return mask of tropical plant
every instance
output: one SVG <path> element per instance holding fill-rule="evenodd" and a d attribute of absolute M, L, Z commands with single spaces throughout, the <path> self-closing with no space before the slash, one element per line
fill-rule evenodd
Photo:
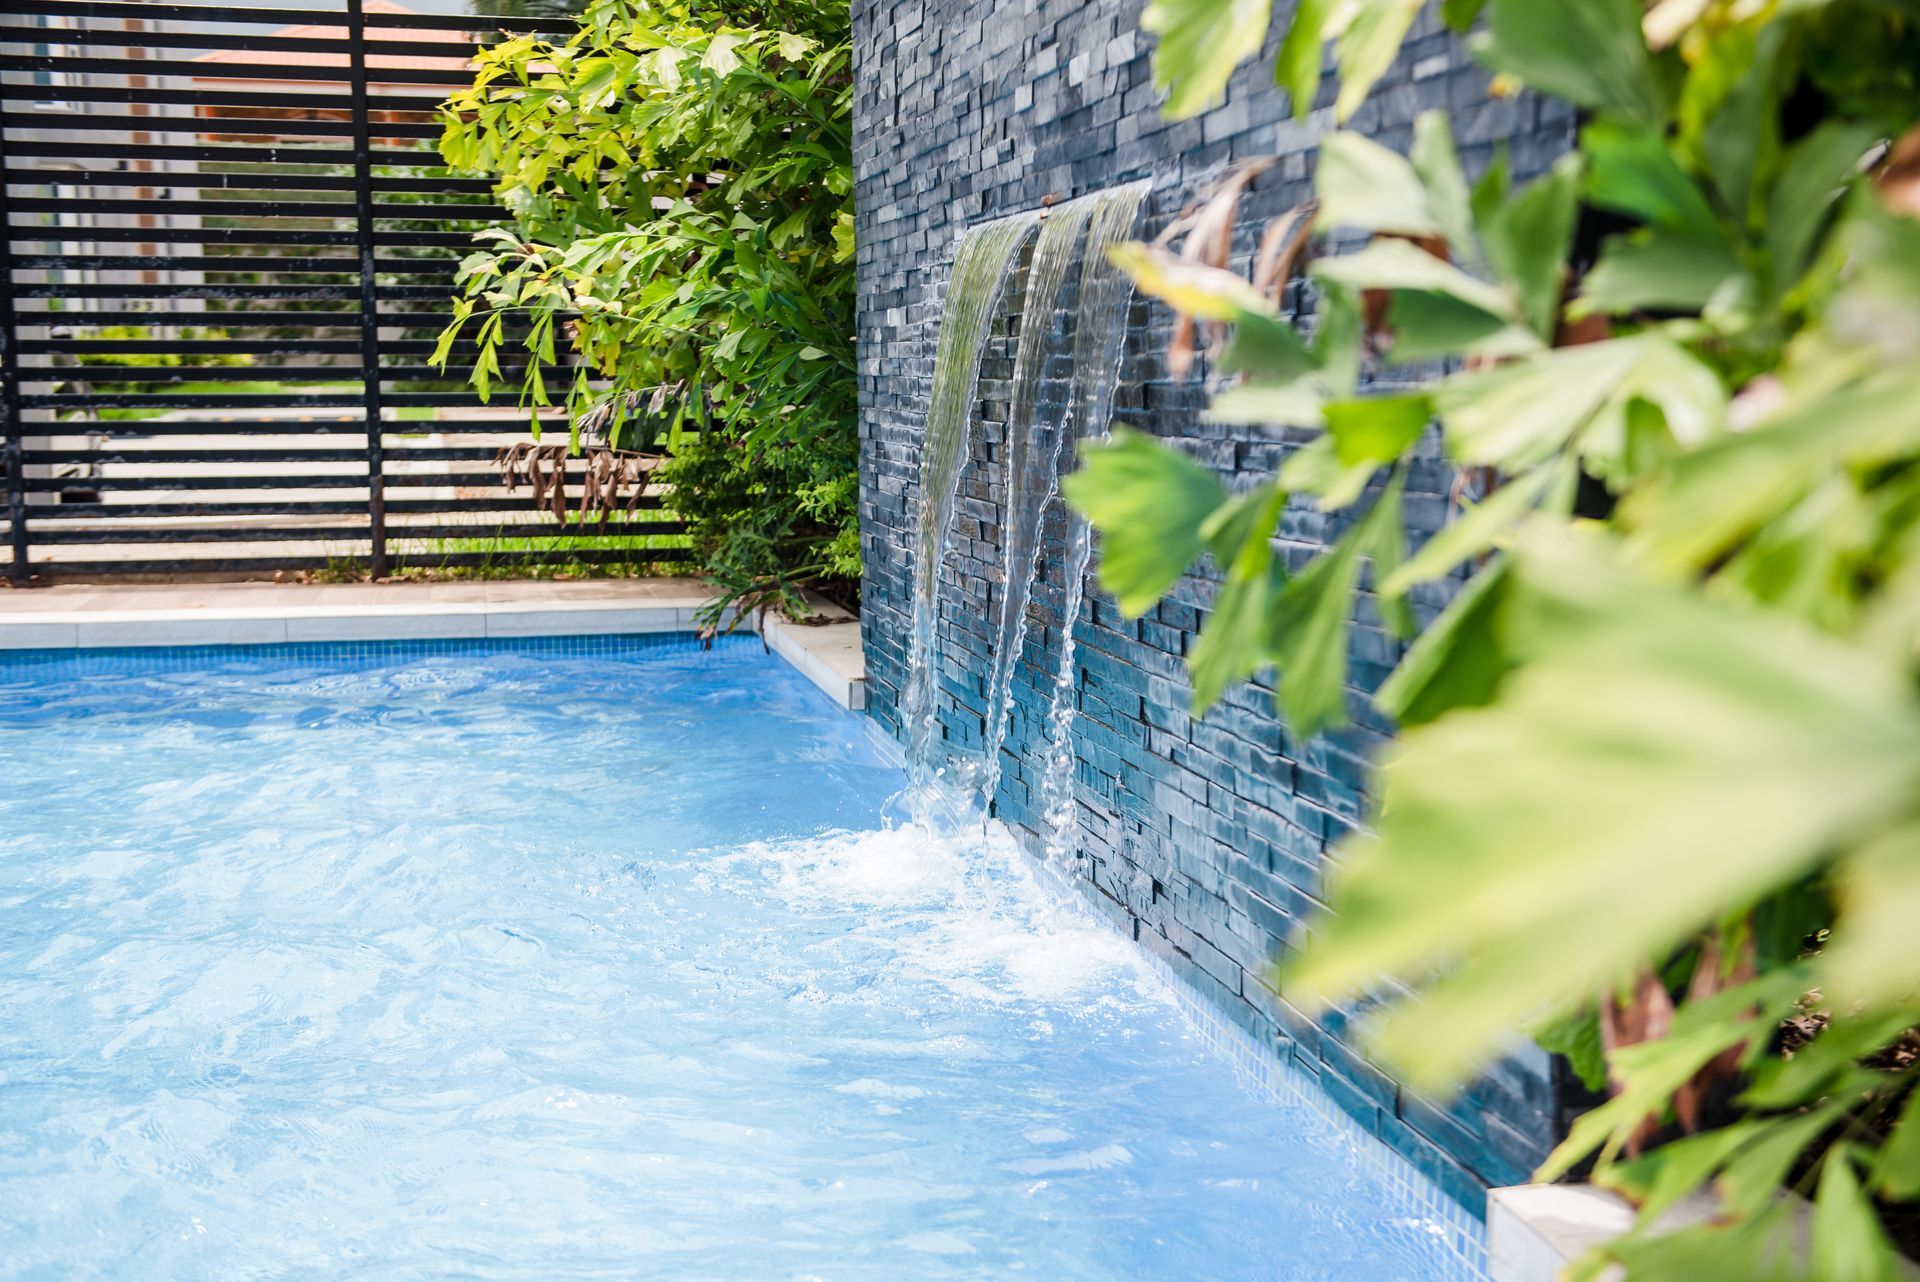
<path fill-rule="evenodd" d="M 850 26 L 847 0 L 593 0 L 567 42 L 511 37 L 478 54 L 475 86 L 455 94 L 444 109 L 443 154 L 458 171 L 489 176 L 514 222 L 488 232 L 457 274 L 463 290 L 435 357 L 444 366 L 467 325 L 477 325 L 472 381 L 484 398 L 503 377 L 503 353 L 525 406 L 567 405 L 576 448 L 583 433 L 624 449 L 657 449 L 670 456 L 659 473 L 730 604 L 803 606 L 804 589 L 849 595 L 859 576 L 853 318 Z M 565 349 L 575 356 L 569 382 L 549 383 Z"/>
<path fill-rule="evenodd" d="M 1441 115 L 1421 117 L 1406 157 L 1348 131 L 1323 139 L 1313 206 L 1274 230 L 1253 281 L 1226 269 L 1222 236 L 1190 236 L 1185 251 L 1129 245 L 1120 258 L 1142 288 L 1211 329 L 1223 383 L 1208 412 L 1217 421 L 1314 432 L 1273 477 L 1235 495 L 1199 463 L 1136 432 L 1089 452 L 1066 492 L 1101 532 L 1103 584 L 1137 614 L 1209 554 L 1221 582 L 1189 661 L 1196 707 L 1270 666 L 1280 712 L 1303 741 L 1348 716 L 1348 622 L 1358 611 L 1410 636 L 1412 594 L 1449 600 L 1373 697 L 1405 729 L 1380 769 L 1380 805 L 1329 866 L 1332 909 L 1279 967 L 1283 992 L 1302 1002 L 1375 998 L 1368 1043 L 1418 1088 L 1452 1087 L 1528 1029 L 1612 1096 L 1578 1121 L 1539 1174 L 1552 1179 L 1592 1160 L 1594 1179 L 1640 1203 L 1642 1227 L 1587 1262 L 1582 1277 L 1618 1262 L 1632 1279 L 1889 1279 L 1899 1268 L 1884 1223 L 1920 1193 L 1920 752 L 1920 97 L 1920 9 L 1905 0 L 1449 0 L 1444 14 L 1495 74 L 1494 91 L 1553 94 L 1584 113 L 1577 151 L 1516 191 L 1502 157 L 1470 184 Z M 1282 43 L 1277 77 L 1303 116 L 1317 97 L 1323 42 L 1334 41 L 1343 120 L 1391 65 L 1420 0 L 1301 0 Z M 1145 15 L 1173 111 L 1204 109 L 1268 33 L 1262 0 L 1155 0 Z M 1416 451 L 1431 458 L 1433 428 L 1471 501 L 1420 547 L 1409 549 L 1400 497 Z M 1305 269 L 1318 303 L 1306 338 L 1276 303 L 1310 223 L 1366 242 Z M 1272 540 L 1289 503 L 1334 513 L 1343 535 L 1290 576 Z M 1649 1231 L 1656 1216 L 1703 1189 L 1719 1199 L 1715 1222 L 1676 1234 Z M 1810 1249 L 1793 1244 L 1785 1183 L 1813 1193 Z M 1591 264 L 1575 261 L 1582 227 L 1612 227 Z"/>

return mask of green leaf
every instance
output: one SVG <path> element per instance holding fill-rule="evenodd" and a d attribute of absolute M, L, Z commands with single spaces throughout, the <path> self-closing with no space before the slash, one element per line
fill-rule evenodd
<path fill-rule="evenodd" d="M 1348 851 L 1333 889 L 1339 915 L 1323 920 L 1293 977 L 1298 993 L 1337 997 L 1371 986 L 1381 974 L 1438 974 L 1416 1002 L 1396 1005 L 1370 1042 L 1422 1088 L 1456 1081 L 1522 1024 L 1674 947 L 1760 888 L 1794 880 L 1823 856 L 1905 811 L 1920 781 L 1920 722 L 1905 674 L 1785 618 L 1719 606 L 1623 569 L 1611 542 L 1540 527 L 1515 542 L 1512 592 L 1499 615 L 1503 649 L 1520 661 L 1493 703 L 1408 731 L 1389 766 L 1374 839 Z"/>
<path fill-rule="evenodd" d="M 1117 428 L 1111 443 L 1085 449 L 1080 469 L 1062 482 L 1064 497 L 1101 532 L 1100 582 L 1129 617 L 1136 617 L 1153 606 L 1201 554 L 1205 547 L 1200 524 L 1227 500 L 1226 490 L 1209 470 L 1143 434 Z"/>
<path fill-rule="evenodd" d="M 1394 290 L 1387 315 L 1393 344 L 1388 364 L 1407 364 L 1453 356 L 1511 357 L 1539 350 L 1542 342 L 1532 331 L 1515 323 L 1509 316 L 1492 313 L 1446 292 Z"/>
<path fill-rule="evenodd" d="M 1584 1008 L 1529 1030 L 1534 1040 L 1542 1049 L 1565 1058 L 1576 1076 L 1588 1090 L 1597 1092 L 1605 1088 L 1607 1075 L 1603 1041 L 1598 1017 L 1592 1009 Z"/>
<path fill-rule="evenodd" d="M 1424 112 L 1415 119 L 1413 144 L 1408 159 L 1421 184 L 1433 222 L 1445 239 L 1455 261 L 1472 270 L 1484 259 L 1476 229 L 1471 192 L 1461 167 L 1446 114 L 1438 110 Z"/>
<path fill-rule="evenodd" d="M 1920 1089 L 1910 1091 L 1899 1118 L 1874 1161 L 1873 1178 L 1876 1189 L 1889 1200 L 1899 1202 L 1920 1201 Z"/>
<path fill-rule="evenodd" d="M 1832 1102 L 1803 1114 L 1775 1119 L 1724 1165 L 1718 1183 L 1724 1209 L 1736 1216 L 1752 1215 L 1775 1199 L 1797 1160 L 1827 1131 L 1835 1126 L 1847 1109 L 1848 1102 Z"/>
<path fill-rule="evenodd" d="M 1335 457 L 1345 466 L 1368 462 L 1378 464 L 1396 460 L 1415 443 L 1433 419 L 1432 400 L 1422 393 L 1332 401 L 1323 408 L 1327 430 L 1334 442 Z"/>
<path fill-rule="evenodd" d="M 1574 316 L 1612 315 L 1642 310 L 1700 313 L 1742 267 L 1723 240 L 1704 241 L 1658 228 L 1650 228 L 1609 238 L 1594 269 L 1582 279 L 1580 296 L 1571 309 Z"/>
<path fill-rule="evenodd" d="M 1597 206 L 1640 219 L 1649 224 L 1703 243 L 1724 242 L 1724 236 L 1712 207 L 1700 185 L 1681 168 L 1658 133 L 1615 121 L 1602 120 L 1587 126 L 1582 133 L 1582 149 L 1588 159 L 1587 198 Z"/>
<path fill-rule="evenodd" d="M 1158 37 L 1153 62 L 1155 84 L 1168 94 L 1166 114 L 1177 119 L 1192 116 L 1220 103 L 1227 84 L 1238 64 L 1259 52 L 1267 34 L 1272 10 L 1271 0 L 1154 0 L 1141 15 L 1141 28 Z"/>
<path fill-rule="evenodd" d="M 1318 496 L 1322 510 L 1335 510 L 1349 506 L 1358 499 L 1380 467 L 1373 460 L 1350 465 L 1339 462 L 1330 437 L 1322 435 L 1292 453 L 1282 465 L 1279 478 L 1281 485 L 1290 492 Z"/>
<path fill-rule="evenodd" d="M 1288 496 L 1283 489 L 1269 484 L 1228 502 L 1203 523 L 1200 533 L 1227 574 L 1201 633 L 1187 659 L 1193 684 L 1193 715 L 1203 716 L 1229 685 L 1252 674 L 1267 661 L 1264 646 L 1265 621 L 1273 600 L 1285 585 L 1284 569 L 1276 564 L 1271 540 Z"/>
<path fill-rule="evenodd" d="M 1652 126 L 1664 120 L 1666 100 L 1641 32 L 1642 8 L 1638 0 L 1493 0 L 1487 27 L 1474 41 L 1475 52 L 1496 70 L 1517 77 L 1532 88 L 1594 111 L 1610 111 Z"/>
<path fill-rule="evenodd" d="M 1462 462 L 1499 465 L 1512 471 L 1530 467 L 1561 448 L 1610 398 L 1642 354 L 1636 340 L 1616 340 L 1544 352 L 1502 367 L 1456 376 L 1439 385 L 1434 394 L 1452 454 Z"/>
<path fill-rule="evenodd" d="M 1316 262 L 1311 269 L 1314 278 L 1340 283 L 1356 290 L 1386 289 L 1443 293 L 1490 314 L 1519 319 L 1511 299 L 1497 287 L 1470 276 L 1405 239 L 1381 239 L 1355 253 Z"/>
<path fill-rule="evenodd" d="M 1360 549 L 1368 536 L 1364 520 L 1287 584 L 1271 614 L 1268 646 L 1279 672 L 1275 702 L 1296 741 L 1303 744 L 1323 730 L 1346 723 L 1346 692 L 1348 669 L 1347 624 L 1358 582 Z"/>
<path fill-rule="evenodd" d="M 1639 1206 L 1638 1223 L 1650 1226 L 1663 1213 L 1699 1189 L 1741 1149 L 1778 1123 L 1767 1120 L 1747 1120 L 1708 1132 L 1671 1141 L 1634 1160 L 1596 1170 L 1593 1182 L 1627 1197 Z M 1600 1090 L 1607 1080 L 1603 1056 L 1599 1061 L 1597 1078 L 1586 1081 L 1590 1089 Z M 1591 1012 L 1584 1013 L 1596 1051 L 1600 1040 L 1598 1022 Z"/>
<path fill-rule="evenodd" d="M 1276 83 L 1289 93 L 1294 118 L 1301 121 L 1311 114 L 1319 89 L 1327 22 L 1337 6 L 1337 0 L 1300 0 L 1279 52 L 1275 70 Z"/>
<path fill-rule="evenodd" d="M 1442 578 L 1462 563 L 1489 551 L 1501 537 L 1528 515 L 1555 481 L 1566 477 L 1567 466 L 1546 466 L 1512 480 L 1479 503 L 1465 507 L 1458 517 L 1427 539 L 1421 547 L 1386 583 L 1386 590 L 1402 594 L 1416 584 Z"/>
<path fill-rule="evenodd" d="M 1548 175 L 1532 183 L 1494 215 L 1483 229 L 1489 259 L 1498 274 L 1519 296 L 1523 316 L 1542 339 L 1551 342 L 1558 329 L 1558 311 L 1578 207 L 1581 164 L 1578 156 L 1567 156 L 1557 163 Z"/>
<path fill-rule="evenodd" d="M 1766 241 L 1772 263 L 1774 295 L 1784 295 L 1808 268 L 1820 230 L 1848 185 L 1857 178 L 1858 164 L 1877 136 L 1874 127 L 1854 121 L 1835 120 L 1822 123 L 1788 153 L 1779 179 L 1773 185 L 1768 205 Z"/>
<path fill-rule="evenodd" d="M 1494 562 L 1474 577 L 1441 615 L 1419 637 L 1375 695 L 1377 705 L 1403 727 L 1420 726 L 1456 709 L 1484 706 L 1491 701 L 1511 665 L 1500 637 L 1499 618 L 1510 584 L 1510 563 L 1503 559 Z"/>
<path fill-rule="evenodd" d="M 1316 196 L 1321 204 L 1315 225 L 1323 230 L 1345 227 L 1402 235 L 1423 236 L 1443 233 L 1445 229 L 1429 208 L 1426 191 L 1412 162 L 1361 134 L 1343 131 L 1328 135 L 1323 141 L 1315 177 Z"/>
<path fill-rule="evenodd" d="M 1351 117 L 1392 64 L 1413 21 L 1425 0 L 1361 0 L 1339 40 L 1336 55 L 1341 83 L 1335 106 L 1336 119 L 1344 122 Z"/>
<path fill-rule="evenodd" d="M 1900 1282 L 1903 1269 L 1874 1208 L 1861 1187 L 1854 1171 L 1850 1146 L 1841 1145 L 1830 1151 L 1824 1162 L 1812 1219 L 1811 1274 L 1822 1282 Z"/>
<path fill-rule="evenodd" d="M 1800 500 L 1819 481 L 1841 466 L 1875 465 L 1904 455 L 1920 444 L 1920 419 L 1911 409 L 1920 399 L 1920 379 L 1913 370 L 1896 369 L 1822 395 L 1810 395 L 1793 403 L 1764 427 L 1719 438 L 1676 459 L 1665 473 L 1628 496 L 1621 507 L 1621 522 L 1634 533 L 1635 543 L 1653 566 L 1672 571 L 1706 566 L 1718 560 L 1743 539 Z"/>
<path fill-rule="evenodd" d="M 1402 595 L 1388 591 L 1383 585 L 1404 560 L 1407 537 L 1402 507 L 1404 467 L 1395 473 L 1367 520 L 1359 552 L 1371 562 L 1370 576 L 1375 591 L 1377 612 L 1387 633 L 1403 641 L 1413 634 L 1415 626 L 1411 610 Z"/>
<path fill-rule="evenodd" d="M 1243 374 L 1268 383 L 1290 382 L 1302 378 L 1317 369 L 1317 363 L 1293 327 L 1284 318 L 1243 311 L 1236 322 L 1233 333 L 1217 364 L 1223 372 Z"/>
<path fill-rule="evenodd" d="M 1209 423 L 1254 424 L 1310 428 L 1322 426 L 1326 389 L 1313 379 L 1304 378 L 1277 383 L 1257 381 L 1228 388 L 1216 395 L 1203 416 Z"/>

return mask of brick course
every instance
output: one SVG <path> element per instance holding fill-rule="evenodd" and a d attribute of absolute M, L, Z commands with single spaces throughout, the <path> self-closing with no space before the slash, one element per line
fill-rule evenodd
<path fill-rule="evenodd" d="M 975 221 L 1143 178 L 1154 181 L 1140 231 L 1149 237 L 1238 162 L 1279 154 L 1245 199 L 1239 253 L 1249 257 L 1263 223 L 1309 196 L 1317 142 L 1330 125 L 1331 82 L 1310 121 L 1295 124 L 1269 79 L 1273 49 L 1238 73 L 1224 105 L 1192 121 L 1163 119 L 1138 21 L 1142 0 L 855 0 L 857 63 L 856 138 L 865 641 L 871 714 L 898 735 L 921 437 L 944 284 L 959 233 Z M 1272 990 L 1269 965 L 1320 899 L 1327 852 L 1362 819 L 1368 787 L 1367 761 L 1392 729 L 1365 699 L 1402 653 L 1362 599 L 1352 645 L 1353 727 L 1297 744 L 1274 716 L 1270 680 L 1239 685 L 1204 720 L 1191 717 L 1183 659 L 1213 600 L 1212 567 L 1202 567 L 1142 620 L 1127 620 L 1095 589 L 1076 620 L 1076 778 L 1080 866 L 1114 916 L 1228 1015 L 1316 1079 L 1336 1102 L 1475 1210 L 1488 1186 L 1522 1181 L 1557 1135 L 1555 1072 L 1545 1056 L 1522 1050 L 1453 1102 L 1418 1098 L 1354 1050 L 1345 1013 L 1309 1020 Z M 1007 299 L 988 354 L 943 586 L 939 693 L 945 750 L 977 755 L 984 733 L 990 626 L 999 591 L 999 454 L 1022 299 Z M 1538 173 L 1572 145 L 1575 120 L 1562 106 L 1533 98 L 1491 99 L 1486 75 L 1429 14 L 1351 126 L 1403 151 L 1420 110 L 1446 108 L 1469 170 L 1479 170 L 1502 143 L 1521 177 Z M 1175 441 L 1233 482 L 1270 474 L 1304 435 L 1202 422 L 1206 383 L 1171 378 L 1162 359 L 1172 319 L 1164 308 L 1135 299 L 1115 419 Z M 1033 828 L 1046 749 L 1042 733 L 1061 646 L 1063 514 L 1050 511 L 995 807 L 1015 827 Z M 1408 521 L 1430 531 L 1445 520 L 1452 476 L 1430 444 L 1408 477 Z M 1338 533 L 1333 517 L 1301 505 L 1288 509 L 1279 537 L 1290 565 L 1301 565 Z M 1449 599 L 1451 583 L 1415 597 L 1424 620 Z M 1059 402 L 1058 372 L 1042 405 Z"/>

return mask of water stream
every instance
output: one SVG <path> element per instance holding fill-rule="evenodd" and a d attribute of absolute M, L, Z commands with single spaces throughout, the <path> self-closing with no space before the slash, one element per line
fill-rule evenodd
<path fill-rule="evenodd" d="M 1127 313 L 1132 293 L 1131 280 L 1107 259 L 1107 250 L 1130 233 L 1151 185 L 1143 182 L 1109 191 L 1090 224 L 1075 333 L 1073 430 L 1060 439 L 1048 504 L 1057 502 L 1060 478 L 1071 468 L 1078 442 L 1107 435 L 1124 356 Z M 1066 511 L 1067 526 L 1058 660 L 1045 729 L 1046 759 L 1041 779 L 1040 813 L 1042 845 L 1049 862 L 1071 855 L 1074 812 L 1072 727 L 1076 714 L 1075 623 L 1082 608 L 1093 543 L 1092 530 L 1082 516 Z"/>
<path fill-rule="evenodd" d="M 998 790 L 1003 745 L 1014 700 L 1014 680 L 1025 649 L 1030 603 L 1044 522 L 1058 503 L 1061 474 L 1072 466 L 1076 441 L 1106 430 L 1117 379 L 1131 282 L 1107 260 L 1110 249 L 1130 232 L 1148 188 L 1142 183 L 1095 193 L 1054 211 L 1065 234 L 1081 240 L 1079 298 L 1072 331 L 1072 370 L 1066 401 L 1057 417 L 1046 423 L 1036 411 L 1039 397 L 1021 381 L 1023 374 L 1037 382 L 1047 353 L 1055 347 L 1051 324 L 1034 323 L 1042 315 L 1049 321 L 1057 284 L 1040 276 L 1039 246 L 1030 280 L 1008 439 L 1001 545 L 1004 589 L 988 697 L 989 716 L 982 795 L 990 806 Z M 1073 615 L 1068 613 L 1047 726 L 1061 735 L 1050 754 L 1045 773 L 1053 774 L 1053 757 L 1064 752 L 1070 814 L 1073 665 L 1071 626 Z M 1081 594 L 1072 583 L 1067 588 L 1075 614 Z M 1069 575 L 1076 557 L 1070 552 L 1075 533 L 1069 516 Z M 1053 808 L 1043 788 L 1042 811 Z M 1083 575 L 1086 554 L 1077 557 Z"/>
<path fill-rule="evenodd" d="M 901 699 L 910 782 L 900 801 L 917 822 L 932 823 L 936 811 L 943 808 L 931 750 L 936 728 L 935 640 L 938 626 L 938 586 L 952 522 L 986 339 L 1002 292 L 1013 271 L 1020 250 L 1040 218 L 1036 210 L 971 227 L 960 240 L 947 293 L 935 358 L 922 458 L 907 672 Z"/>

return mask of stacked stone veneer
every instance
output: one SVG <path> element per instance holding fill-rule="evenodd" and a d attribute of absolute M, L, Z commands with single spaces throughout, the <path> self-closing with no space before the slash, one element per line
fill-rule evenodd
<path fill-rule="evenodd" d="M 1145 177 L 1154 183 L 1140 230 L 1149 237 L 1238 162 L 1279 155 L 1243 201 L 1242 255 L 1250 256 L 1261 225 L 1306 197 L 1327 110 L 1298 125 L 1269 79 L 1273 51 L 1240 72 L 1224 105 L 1192 121 L 1163 119 L 1134 0 L 854 0 L 858 60 L 856 117 L 865 641 L 872 716 L 899 732 L 920 448 L 944 283 L 960 231 L 979 220 Z M 1418 1098 L 1356 1052 L 1344 1016 L 1309 1020 L 1270 987 L 1270 964 L 1319 902 L 1326 854 L 1363 816 L 1370 756 L 1392 730 L 1364 700 L 1401 654 L 1363 600 L 1352 644 L 1353 728 L 1299 744 L 1275 718 L 1268 683 L 1238 686 L 1204 719 L 1192 719 L 1183 660 L 1206 616 L 1215 586 L 1208 566 L 1141 620 L 1126 620 L 1095 590 L 1077 619 L 1076 843 L 1100 901 L 1227 1014 L 1315 1079 L 1342 1107 L 1472 1208 L 1488 1186 L 1522 1181 L 1556 1136 L 1555 1070 L 1545 1057 L 1523 1052 L 1449 1104 Z M 1064 313 L 1030 318 L 1014 288 L 988 355 L 943 590 L 939 686 L 946 749 L 979 752 L 998 582 L 999 462 L 1014 330 L 1021 323 L 1066 324 Z M 1520 175 L 1538 173 L 1571 145 L 1575 121 L 1550 102 L 1490 99 L 1487 75 L 1429 15 L 1352 125 L 1403 152 L 1419 111 L 1446 109 L 1470 171 L 1505 144 Z M 1177 442 L 1231 481 L 1270 474 L 1303 436 L 1202 422 L 1206 384 L 1169 376 L 1162 357 L 1172 319 L 1162 306 L 1135 301 L 1116 419 Z M 1061 643 L 1061 515 L 1051 516 L 996 804 L 1009 823 L 1032 828 L 1044 751 L 1043 728 Z M 1406 504 L 1410 525 L 1431 531 L 1446 519 L 1452 474 L 1432 456 L 1412 468 Z M 1287 559 L 1298 566 L 1338 532 L 1324 514 L 1296 505 L 1280 531 Z M 1418 603 L 1429 619 L 1449 593 L 1437 590 Z"/>

